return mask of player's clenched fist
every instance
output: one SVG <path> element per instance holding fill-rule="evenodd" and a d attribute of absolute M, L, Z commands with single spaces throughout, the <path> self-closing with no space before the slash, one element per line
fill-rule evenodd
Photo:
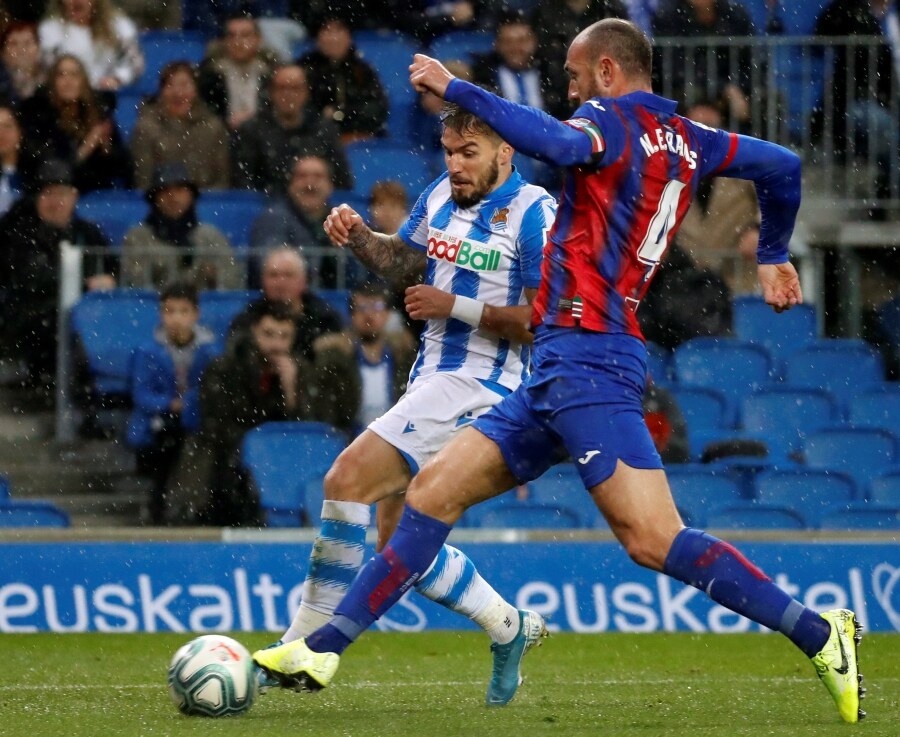
<path fill-rule="evenodd" d="M 332 243 L 338 246 L 346 246 L 353 232 L 366 227 L 362 218 L 353 208 L 346 204 L 341 204 L 331 210 L 323 225 L 325 231 Z"/>
<path fill-rule="evenodd" d="M 422 54 L 416 54 L 410 67 L 410 81 L 414 89 L 418 92 L 430 91 L 436 95 L 443 98 L 448 84 L 455 78 L 442 63 L 435 59 Z"/>

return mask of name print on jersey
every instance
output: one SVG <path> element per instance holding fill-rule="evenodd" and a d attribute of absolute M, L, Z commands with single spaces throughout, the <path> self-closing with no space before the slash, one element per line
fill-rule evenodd
<path fill-rule="evenodd" d="M 472 239 L 457 237 L 434 228 L 428 228 L 427 255 L 431 258 L 448 262 L 460 268 L 479 272 L 499 270 L 501 256 L 501 251 L 486 244 Z"/>
<path fill-rule="evenodd" d="M 651 133 L 645 133 L 640 138 L 640 143 L 647 156 L 654 154 L 662 150 L 670 151 L 682 157 L 688 165 L 689 169 L 693 170 L 697 169 L 697 153 L 691 150 L 681 135 L 671 130 L 664 130 L 660 128 L 654 129 L 655 143 L 651 138 Z"/>

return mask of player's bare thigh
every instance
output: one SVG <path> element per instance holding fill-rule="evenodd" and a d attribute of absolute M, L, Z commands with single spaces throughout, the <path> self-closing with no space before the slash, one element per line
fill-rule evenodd
<path fill-rule="evenodd" d="M 326 475 L 324 483 L 324 497 L 329 500 L 348 501 L 370 504 L 402 491 L 408 486 L 411 476 L 407 462 L 396 448 L 372 431 L 366 429 L 338 457 Z"/>
<path fill-rule="evenodd" d="M 466 428 L 426 463 L 410 484 L 407 494 L 407 503 L 415 509 L 448 524 L 454 524 L 467 508 L 499 494 L 515 485 L 515 480 L 505 462 L 497 444 L 473 428 Z"/>
<path fill-rule="evenodd" d="M 631 467 L 619 460 L 612 476 L 591 489 L 591 494 L 617 538 L 635 562 L 651 569 L 661 571 L 672 543 L 679 532 L 684 526 L 673 500 L 665 474 L 662 469 L 640 469 Z"/>

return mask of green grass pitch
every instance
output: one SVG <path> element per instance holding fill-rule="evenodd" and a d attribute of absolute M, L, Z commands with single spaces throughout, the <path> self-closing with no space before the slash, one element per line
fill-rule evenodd
<path fill-rule="evenodd" d="M 164 681 L 170 655 L 191 636 L 183 634 L 121 635 L 1 635 L 3 664 L 0 674 L 0 736 L 31 737 L 234 735 L 307 737 L 469 736 L 604 735 L 619 737 L 673 735 L 697 737 L 729 735 L 796 737 L 858 734 L 867 737 L 898 737 L 900 728 L 900 635 L 866 634 L 859 654 L 869 693 L 864 704 L 870 716 L 859 725 L 844 725 L 806 658 L 777 635 L 606 634 L 602 635 L 555 634 L 524 660 L 525 682 L 511 706 L 489 710 L 482 705 L 491 662 L 484 634 L 436 632 L 419 634 L 368 634 L 344 657 L 333 687 L 315 695 L 273 690 L 241 717 L 214 720 L 181 716 L 170 703 Z M 266 634 L 235 634 L 251 651 L 272 641 Z"/>

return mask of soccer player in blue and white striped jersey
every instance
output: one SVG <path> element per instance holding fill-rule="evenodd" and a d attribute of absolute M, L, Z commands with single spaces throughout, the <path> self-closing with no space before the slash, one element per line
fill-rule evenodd
<path fill-rule="evenodd" d="M 510 163 L 515 151 L 479 118 L 452 106 L 445 110 L 443 137 L 447 171 L 425 189 L 397 235 L 374 233 L 347 204 L 334 209 L 325 222 L 325 230 L 336 245 L 348 247 L 372 271 L 408 284 L 424 272 L 424 283 L 406 289 L 406 309 L 412 318 L 428 320 L 406 392 L 394 408 L 375 420 L 339 457 L 325 479 L 321 529 L 314 544 L 299 611 L 282 640 L 288 644 L 326 623 L 361 567 L 371 504 L 378 502 L 379 541 L 389 538 L 402 508 L 402 493 L 417 470 L 455 435 L 519 386 L 529 365 L 531 303 L 540 280 L 541 254 L 547 231 L 555 218 L 556 202 L 544 189 L 527 183 Z M 520 681 L 520 658 L 547 633 L 541 616 L 534 612 L 517 610 L 480 577 L 469 558 L 446 544 L 414 587 L 423 595 L 471 618 L 491 636 L 494 667 L 486 701 L 490 704 L 505 704 L 512 698 Z M 282 680 L 281 686 L 305 685 Z M 278 647 L 265 654 L 277 658 Z"/>

